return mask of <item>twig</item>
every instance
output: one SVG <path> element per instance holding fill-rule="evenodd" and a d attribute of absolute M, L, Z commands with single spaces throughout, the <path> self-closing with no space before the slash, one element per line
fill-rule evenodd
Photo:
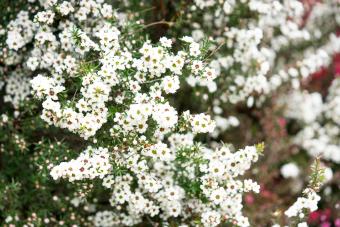
<path fill-rule="evenodd" d="M 227 41 L 223 41 L 220 45 L 209 54 L 205 59 L 205 60 L 209 58 L 215 54 L 226 42 Z"/>
<path fill-rule="evenodd" d="M 160 79 L 156 79 L 148 81 L 143 82 L 140 84 L 144 84 L 153 83 L 154 82 L 163 80 L 163 78 L 158 78 Z"/>
<path fill-rule="evenodd" d="M 162 25 L 160 24 L 167 25 L 170 27 L 173 26 L 174 22 L 168 21 L 161 20 L 163 21 L 159 21 L 151 23 L 146 25 L 142 28 L 139 30 L 147 29 L 145 28 L 151 27 L 157 25 Z"/>
<path fill-rule="evenodd" d="M 147 12 L 156 8 L 154 5 L 153 7 L 152 7 L 145 9 L 142 10 L 137 12 L 138 13 L 142 13 Z"/>
<path fill-rule="evenodd" d="M 75 97 L 78 91 L 78 88 L 77 88 L 73 96 L 72 101 L 73 103 L 75 98 Z"/>

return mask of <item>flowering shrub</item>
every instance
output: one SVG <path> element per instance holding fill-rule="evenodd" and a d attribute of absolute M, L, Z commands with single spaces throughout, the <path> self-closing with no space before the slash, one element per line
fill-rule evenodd
<path fill-rule="evenodd" d="M 321 95 L 318 93 L 307 94 L 309 93 L 299 93 L 293 94 L 292 100 L 297 100 L 301 97 L 305 105 L 300 112 L 295 112 L 292 116 L 289 112 L 293 113 L 292 107 L 298 103 L 291 102 L 289 105 L 287 115 L 291 117 L 305 122 L 304 128 L 297 134 L 295 139 L 296 143 L 300 145 L 311 155 L 316 157 L 320 156 L 326 159 L 334 162 L 338 164 L 340 163 L 340 150 L 338 142 L 339 132 L 339 124 L 340 122 L 338 117 L 339 107 L 337 104 L 340 100 L 339 91 L 340 80 L 339 78 L 334 79 L 329 89 L 325 104 L 323 103 Z"/>
<path fill-rule="evenodd" d="M 0 13 L 4 20 L 0 28 L 1 57 L 0 68 L 1 115 L 0 120 L 0 223 L 5 226 L 147 226 L 307 226 L 308 213 L 318 210 L 318 205 L 333 206 L 338 195 L 336 181 L 340 154 L 339 143 L 339 80 L 325 74 L 327 78 L 315 82 L 312 75 L 332 65 L 332 56 L 340 51 L 340 40 L 336 34 L 339 21 L 339 3 L 329 0 L 312 3 L 295 0 L 278 1 L 254 0 L 135 1 L 75 0 L 20 0 L 16 1 L 4 1 Z"/>

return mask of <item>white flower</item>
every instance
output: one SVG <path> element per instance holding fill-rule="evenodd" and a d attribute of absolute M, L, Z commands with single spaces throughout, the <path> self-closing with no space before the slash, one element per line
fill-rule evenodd
<path fill-rule="evenodd" d="M 318 207 L 317 204 L 320 199 L 320 198 L 313 189 L 308 188 L 304 190 L 305 197 L 299 197 L 295 203 L 285 211 L 285 215 L 289 217 L 296 217 L 303 213 L 305 209 L 307 209 L 311 212 L 315 211 Z"/>
<path fill-rule="evenodd" d="M 201 114 L 197 114 L 192 117 L 191 122 L 192 129 L 194 133 L 202 133 L 213 132 L 213 131 L 215 127 L 215 122 L 212 120 L 211 119 L 209 115 Z"/>
<path fill-rule="evenodd" d="M 215 211 L 207 211 L 202 214 L 201 223 L 202 221 L 203 226 L 208 227 L 213 227 L 219 225 L 221 221 L 221 214 Z"/>
<path fill-rule="evenodd" d="M 199 44 L 195 42 L 192 42 L 189 46 L 190 55 L 194 57 L 196 57 L 200 55 L 201 53 Z"/>
<path fill-rule="evenodd" d="M 151 157 L 155 159 L 159 159 L 163 161 L 170 161 L 174 159 L 175 158 L 173 153 L 167 146 L 167 145 L 160 142 L 144 150 L 144 155 Z"/>
<path fill-rule="evenodd" d="M 230 14 L 232 11 L 232 7 L 228 1 L 225 1 L 223 5 L 223 10 L 225 14 Z"/>
<path fill-rule="evenodd" d="M 305 222 L 301 222 L 303 223 L 300 223 L 296 226 L 299 227 L 308 227 L 308 224 Z"/>
<path fill-rule="evenodd" d="M 210 199 L 213 203 L 218 204 L 222 203 L 225 198 L 226 198 L 227 194 L 224 188 L 220 188 L 216 190 L 214 190 L 211 194 Z"/>
<path fill-rule="evenodd" d="M 102 178 L 108 174 L 111 169 L 111 165 L 109 162 L 110 155 L 109 157 L 108 149 L 104 148 L 95 148 L 89 147 L 84 151 L 83 151 L 77 159 L 73 159 L 68 162 L 63 162 L 58 165 L 53 167 L 50 173 L 53 179 L 65 178 L 72 182 L 73 181 L 78 180 L 89 179 L 93 179 L 97 177 Z"/>
<path fill-rule="evenodd" d="M 185 36 L 180 39 L 185 42 L 190 43 L 194 42 L 194 39 L 193 38 L 188 36 Z"/>
<path fill-rule="evenodd" d="M 210 161 L 209 166 L 209 171 L 212 176 L 221 177 L 225 174 L 226 168 L 225 170 L 225 166 L 222 162 L 215 160 L 217 161 Z"/>
<path fill-rule="evenodd" d="M 35 20 L 36 20 L 41 23 L 51 24 L 53 23 L 55 14 L 51 10 L 47 10 L 47 11 L 38 12 L 36 16 L 35 15 Z"/>
<path fill-rule="evenodd" d="M 71 13 L 72 12 L 74 12 L 74 9 L 71 3 L 66 1 L 63 1 L 59 6 L 59 8 L 58 8 L 60 12 L 63 16 L 65 16 Z"/>
<path fill-rule="evenodd" d="M 172 44 L 172 40 L 165 37 L 161 37 L 160 40 L 160 42 L 162 46 L 167 48 L 171 48 Z"/>
<path fill-rule="evenodd" d="M 282 176 L 285 178 L 294 178 L 298 177 L 299 173 L 300 173 L 300 169 L 299 168 L 296 164 L 291 162 L 291 163 L 284 164 L 281 168 L 280 173 L 281 171 Z"/>
<path fill-rule="evenodd" d="M 180 82 L 178 76 L 167 76 L 163 78 L 162 83 L 163 90 L 168 94 L 171 93 L 175 93 L 180 87 Z"/>

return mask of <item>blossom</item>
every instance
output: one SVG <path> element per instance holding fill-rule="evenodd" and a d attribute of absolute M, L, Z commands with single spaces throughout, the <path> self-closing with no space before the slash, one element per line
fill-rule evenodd
<path fill-rule="evenodd" d="M 295 178 L 299 175 L 300 171 L 298 166 L 294 163 L 288 163 L 282 166 L 280 171 L 284 178 Z"/>
<path fill-rule="evenodd" d="M 306 189 L 303 193 L 307 196 L 303 197 L 299 197 L 297 200 L 289 209 L 285 211 L 285 215 L 286 215 L 289 217 L 299 216 L 304 211 L 302 210 L 307 209 L 311 212 L 317 210 L 318 207 L 317 204 L 320 199 L 320 195 L 319 197 L 314 190 L 310 189 Z"/>
<path fill-rule="evenodd" d="M 194 133 L 204 133 L 211 132 L 214 130 L 215 126 L 215 122 L 212 120 L 211 120 L 210 116 L 203 114 L 196 114 L 198 115 L 194 115 L 191 120 L 191 125 Z"/>
<path fill-rule="evenodd" d="M 63 162 L 53 167 L 50 174 L 55 180 L 61 178 L 66 178 L 70 181 L 80 180 L 87 179 L 93 179 L 97 177 L 102 178 L 108 174 L 111 168 L 111 164 L 109 162 L 109 156 L 108 149 L 102 148 L 101 147 L 97 148 L 88 147 L 85 151 L 82 152 L 80 156 L 76 159 L 71 160 L 68 162 Z"/>

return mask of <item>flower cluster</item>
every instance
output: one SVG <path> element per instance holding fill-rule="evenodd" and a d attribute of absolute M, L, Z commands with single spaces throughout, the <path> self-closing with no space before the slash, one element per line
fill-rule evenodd
<path fill-rule="evenodd" d="M 140 223 L 145 216 L 154 217 L 158 215 L 165 224 L 171 218 L 179 218 L 184 225 L 196 221 L 191 218 L 196 216 L 200 217 L 200 222 L 205 226 L 215 226 L 225 222 L 230 222 L 242 226 L 249 226 L 249 220 L 242 215 L 242 194 L 249 191 L 259 192 L 259 185 L 251 180 L 237 180 L 236 178 L 250 168 L 252 162 L 257 161 L 259 150 L 253 145 L 232 153 L 229 148 L 224 146 L 214 151 L 204 147 L 188 145 L 178 149 L 174 146 L 170 148 L 166 144 L 158 143 L 142 149 L 141 153 L 131 149 L 123 153 L 115 154 L 115 163 L 121 168 L 128 169 L 129 173 L 113 178 L 115 183 L 111 185 L 112 189 L 111 206 L 120 208 L 113 212 L 98 213 L 94 218 L 96 226 L 109 225 L 104 223 L 112 223 L 124 225 L 132 225 Z M 194 198 L 186 198 L 191 193 L 192 187 L 197 187 L 199 197 L 195 194 L 191 194 Z M 192 183 L 189 188 L 182 184 L 186 181 Z M 211 203 L 203 203 L 205 198 Z M 120 212 L 125 209 L 129 214 Z"/>
<path fill-rule="evenodd" d="M 226 221 L 236 223 L 241 226 L 249 226 L 248 219 L 242 215 L 242 193 L 252 191 L 259 192 L 259 186 L 251 180 L 242 181 L 234 179 L 243 174 L 258 157 L 256 147 L 248 147 L 233 154 L 228 148 L 222 148 L 216 151 L 194 145 L 194 134 L 214 132 L 215 123 L 209 115 L 184 112 L 182 116 L 170 105 L 167 96 L 175 93 L 180 89 L 180 78 L 190 76 L 204 83 L 210 83 L 217 77 L 216 72 L 205 64 L 200 44 L 186 35 L 180 40 L 188 51 L 171 52 L 172 40 L 162 37 L 158 46 L 147 40 L 137 44 L 125 41 L 122 37 L 122 29 L 110 23 L 102 22 L 90 30 L 82 25 L 61 24 L 59 35 L 55 34 L 50 26 L 55 22 L 56 14 L 69 15 L 61 11 L 64 6 L 56 7 L 46 5 L 45 11 L 36 14 L 37 31 L 34 37 L 36 42 L 26 65 L 32 72 L 44 68 L 44 73 L 38 74 L 31 81 L 34 96 L 43 101 L 42 119 L 49 124 L 75 132 L 85 139 L 95 136 L 105 123 L 111 123 L 110 134 L 113 140 L 119 140 L 113 148 L 89 147 L 75 159 L 52 166 L 50 174 L 55 180 L 63 178 L 72 182 L 88 179 L 100 178 L 104 187 L 113 190 L 110 202 L 112 207 L 120 207 L 114 212 L 99 212 L 94 218 L 94 223 L 99 226 L 117 223 L 124 225 L 133 225 L 141 222 L 145 216 L 153 218 L 158 217 L 165 223 L 171 218 L 176 217 L 181 219 L 183 223 L 192 223 L 197 214 L 204 226 L 215 226 Z M 78 57 L 86 58 L 91 53 L 95 53 L 99 58 L 91 60 L 95 65 L 84 62 L 90 69 L 85 70 L 76 64 Z M 85 7 L 90 7 L 95 19 L 99 17 L 95 12 L 105 5 L 82 6 L 85 1 L 81 1 L 79 5 L 72 5 L 71 9 L 79 12 Z M 190 189 L 182 181 L 193 182 L 197 179 L 198 194 L 194 194 L 192 199 L 187 198 Z M 70 100 L 68 93 L 70 81 L 78 86 Z M 193 158 L 200 162 L 191 162 L 190 151 L 194 151 Z M 127 148 L 123 143 L 130 140 L 134 140 Z M 122 175 L 115 175 L 118 169 L 126 173 Z M 184 132 L 189 134 L 172 134 L 177 130 Z M 205 198 L 210 200 L 212 204 L 203 204 Z M 169 138 L 170 148 L 163 140 Z M 111 148 L 115 151 L 115 155 L 110 155 Z M 229 209 L 222 208 L 229 203 Z M 236 207 L 230 205 L 234 203 L 238 203 Z M 118 108 L 111 112 L 113 106 Z M 217 158 L 222 158 L 219 164 Z"/>
<path fill-rule="evenodd" d="M 213 132 L 215 128 L 215 122 L 211 120 L 210 116 L 203 114 L 199 114 L 197 115 L 191 116 L 190 122 L 194 133 L 202 133 Z"/>
<path fill-rule="evenodd" d="M 108 149 L 100 148 L 96 148 L 89 147 L 84 151 L 75 159 L 71 160 L 67 162 L 63 162 L 58 165 L 53 167 L 50 173 L 52 177 L 56 180 L 60 178 L 66 178 L 70 181 L 80 180 L 87 179 L 93 179 L 97 177 L 102 178 L 108 174 L 112 168 L 110 162 L 110 157 Z"/>
<path fill-rule="evenodd" d="M 340 152 L 338 138 L 340 134 L 339 129 L 340 122 L 338 120 L 339 107 L 337 104 L 339 101 L 339 89 L 340 81 L 339 79 L 335 79 L 329 89 L 326 100 L 323 104 L 321 95 L 318 93 L 311 93 L 295 91 L 291 96 L 287 97 L 287 106 L 286 116 L 300 121 L 305 123 L 302 129 L 295 138 L 295 143 L 299 145 L 308 152 L 311 156 L 315 157 L 322 156 L 325 160 L 330 160 L 336 163 L 340 163 Z"/>
<path fill-rule="evenodd" d="M 270 78 L 271 90 L 275 90 L 276 89 L 285 82 L 290 81 L 292 85 L 292 87 L 297 88 L 300 86 L 300 80 L 305 78 L 312 74 L 317 72 L 330 63 L 331 57 L 334 54 L 340 51 L 340 38 L 334 35 L 330 35 L 329 40 L 324 46 L 314 51 L 310 50 L 306 50 L 304 54 L 304 58 L 298 61 L 297 62 L 296 66 L 285 69 L 280 70 L 277 74 L 275 74 Z"/>
<path fill-rule="evenodd" d="M 317 210 L 318 207 L 317 204 L 320 199 L 320 198 L 314 190 L 310 189 L 306 189 L 303 193 L 306 195 L 303 197 L 299 197 L 295 203 L 287 210 L 286 209 L 285 214 L 289 217 L 296 217 L 303 218 L 305 214 L 304 213 L 306 208 L 309 212 L 311 212 Z"/>
<path fill-rule="evenodd" d="M 285 106 L 286 106 L 284 114 L 287 118 L 295 119 L 304 123 L 309 124 L 315 122 L 321 113 L 323 108 L 323 103 L 321 94 L 317 92 L 312 93 L 308 93 L 307 91 L 302 92 L 299 90 L 294 90 L 288 97 L 284 97 L 282 101 Z"/>
<path fill-rule="evenodd" d="M 307 48 L 305 56 L 294 56 L 298 63 L 296 67 L 289 67 L 286 73 L 286 65 L 273 64 L 282 61 L 281 54 L 287 47 L 314 40 L 320 40 L 324 34 L 316 24 L 323 24 L 326 18 L 333 17 L 337 14 L 336 6 L 333 1 L 320 2 L 307 12 L 301 1 L 252 1 L 204 1 L 198 0 L 194 3 L 198 6 L 193 8 L 191 17 L 197 14 L 200 19 L 203 13 L 203 22 L 194 24 L 192 35 L 197 40 L 202 39 L 207 32 L 218 41 L 216 50 L 221 50 L 211 62 L 211 66 L 221 75 L 216 82 L 219 99 L 223 102 L 239 103 L 245 100 L 250 108 L 256 101 L 261 103 L 266 96 L 286 82 L 294 80 L 294 84 L 298 84 L 298 78 L 304 78 L 329 63 L 330 54 L 339 52 L 338 37 L 332 34 L 330 41 L 312 55 Z M 232 17 L 242 14 L 244 22 L 229 27 Z M 309 18 L 305 18 L 307 13 Z"/>
<path fill-rule="evenodd" d="M 65 90 L 63 74 L 67 73 L 72 75 L 75 70 L 75 59 L 70 56 L 51 64 L 55 67 L 52 71 L 53 77 L 38 75 L 31 81 L 33 90 L 37 97 L 44 99 L 43 105 L 44 109 L 42 117 L 46 122 L 78 133 L 86 139 L 94 135 L 108 119 L 107 101 L 114 101 L 119 104 L 129 99 L 133 104 L 124 112 L 116 112 L 114 121 L 121 126 L 121 130 L 126 131 L 136 130 L 143 134 L 148 126 L 147 122 L 150 115 L 156 121 L 161 131 L 168 132 L 177 122 L 177 111 L 167 103 L 162 95 L 163 91 L 167 94 L 175 93 L 179 88 L 179 76 L 183 75 L 184 67 L 195 68 L 192 72 L 206 80 L 211 80 L 215 78 L 213 71 L 206 66 L 199 69 L 191 66 L 193 59 L 198 58 L 199 44 L 186 37 L 182 39 L 191 44 L 189 53 L 180 51 L 176 54 L 171 53 L 167 47 L 163 47 L 166 38 L 162 38 L 161 46 L 153 46 L 148 40 L 137 51 L 129 50 L 125 47 L 120 45 L 119 37 L 120 33 L 118 29 L 107 23 L 101 26 L 95 36 L 100 39 L 98 44 L 94 42 L 83 32 L 79 32 L 79 44 L 83 53 L 92 49 L 100 52 L 104 57 L 99 59 L 100 65 L 98 71 L 88 73 L 82 79 L 82 87 L 80 88 L 81 98 L 74 103 L 75 108 L 68 101 L 65 106 L 58 99 L 58 94 Z M 204 127 L 201 132 L 211 131 L 209 119 L 203 119 L 200 127 Z M 124 93 L 112 100 L 110 93 L 113 87 L 117 90 L 124 90 Z M 142 92 L 141 88 L 146 87 L 145 83 L 149 85 L 148 92 Z M 131 78 L 126 77 L 126 73 L 131 74 Z M 136 59 L 135 55 L 142 55 Z M 173 75 L 167 75 L 169 71 Z M 113 130 L 119 130 L 116 126 Z"/>
<path fill-rule="evenodd" d="M 26 11 L 22 11 L 20 12 L 19 12 L 15 20 L 12 20 L 8 25 L 8 30 L 6 44 L 7 44 L 9 49 L 16 50 L 17 50 L 23 47 L 33 39 L 35 30 L 36 30 L 36 26 L 29 18 L 29 13 Z"/>
<path fill-rule="evenodd" d="M 22 73 L 19 69 L 18 71 L 13 71 L 6 81 L 6 94 L 4 97 L 4 102 L 8 102 L 12 104 L 14 108 L 18 109 L 19 106 L 21 102 L 25 100 L 29 95 L 31 90 L 29 80 L 28 78 L 23 76 L 23 71 Z"/>
<path fill-rule="evenodd" d="M 298 177 L 298 176 L 300 172 L 300 170 L 298 166 L 294 163 L 288 163 L 284 165 L 283 165 L 280 170 L 281 173 L 284 178 L 294 178 Z"/>
<path fill-rule="evenodd" d="M 307 214 L 314 211 L 318 209 L 318 203 L 321 198 L 317 193 L 323 183 L 325 176 L 325 170 L 320 164 L 320 160 L 316 159 L 311 167 L 311 174 L 309 178 L 309 185 L 303 192 L 303 196 L 298 198 L 295 203 L 285 211 L 285 215 L 289 218 L 298 221 L 297 226 L 308 226 L 305 222 L 301 221 L 306 219 Z"/>
<path fill-rule="evenodd" d="M 339 24 L 338 5 L 331 0 L 318 1 L 311 7 L 299 0 L 195 0 L 190 3 L 184 0 L 169 1 L 41 0 L 19 0 L 3 3 L 10 6 L 0 10 L 6 24 L 0 23 L 0 91 L 2 95 L 0 117 L 0 221 L 5 227 L 22 226 L 135 226 L 139 225 L 170 226 L 268 226 L 274 221 L 291 222 L 284 217 L 303 219 L 307 212 L 315 210 L 320 199 L 317 192 L 323 182 L 331 183 L 339 162 L 340 110 L 340 80 L 335 78 L 327 93 L 302 91 L 310 75 L 329 65 L 334 54 L 340 51 L 340 38 L 334 33 Z M 285 213 L 258 217 L 254 210 L 263 213 L 263 207 L 277 207 L 276 199 L 267 199 L 270 206 L 264 206 L 252 193 L 271 198 L 292 191 L 289 187 L 268 190 L 272 184 L 285 184 L 289 179 L 298 183 L 295 192 L 303 187 L 304 165 L 311 158 L 300 154 L 297 148 L 296 144 L 314 157 L 319 156 L 330 161 L 323 180 L 313 173 L 311 183 L 300 198 Z M 264 149 L 264 144 L 250 145 L 264 139 L 269 145 L 266 157 L 249 173 L 253 163 L 257 162 Z M 249 219 L 243 211 L 244 205 L 259 206 L 249 210 Z M 304 221 L 297 226 L 307 226 Z"/>

